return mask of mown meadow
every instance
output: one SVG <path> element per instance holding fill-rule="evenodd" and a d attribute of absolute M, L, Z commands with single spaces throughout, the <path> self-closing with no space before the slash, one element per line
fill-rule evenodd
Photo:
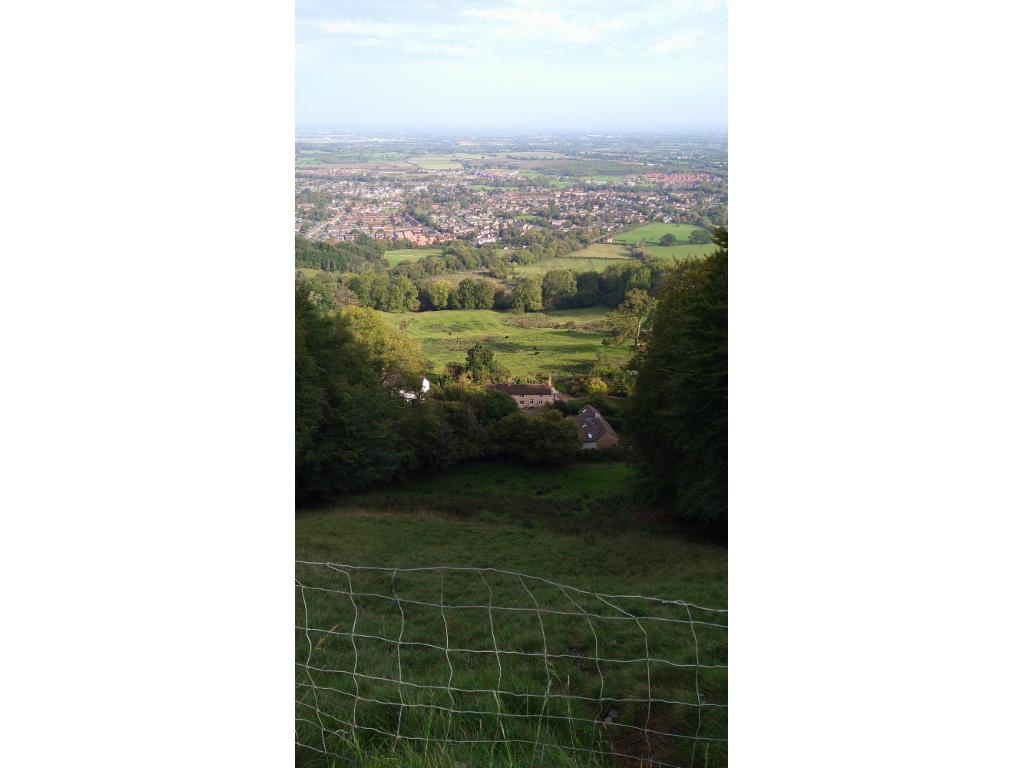
<path fill-rule="evenodd" d="M 653 222 L 618 234 L 613 238 L 613 242 L 628 245 L 643 243 L 645 248 L 653 257 L 668 259 L 703 258 L 713 253 L 716 247 L 713 243 L 699 244 L 691 244 L 686 242 L 692 233 L 703 230 L 695 225 Z M 659 239 L 666 234 L 673 234 L 677 239 L 678 243 L 668 246 L 658 245 Z"/>
<path fill-rule="evenodd" d="M 604 307 L 585 308 L 520 314 L 490 310 L 469 310 L 410 313 L 385 313 L 386 319 L 421 344 L 435 371 L 441 371 L 448 362 L 464 362 L 467 349 L 477 342 L 487 342 L 503 365 L 509 369 L 513 377 L 571 376 L 586 371 L 599 354 L 611 363 L 620 364 L 629 360 L 632 351 L 627 345 L 604 346 L 601 341 L 607 334 L 606 318 L 608 310 Z"/>

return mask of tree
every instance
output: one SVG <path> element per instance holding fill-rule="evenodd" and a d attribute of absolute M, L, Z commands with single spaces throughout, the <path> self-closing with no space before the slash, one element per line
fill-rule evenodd
<path fill-rule="evenodd" d="M 697 229 L 692 231 L 689 237 L 688 242 L 691 244 L 706 244 L 712 242 L 712 235 L 706 229 Z"/>
<path fill-rule="evenodd" d="M 377 308 L 390 312 L 417 311 L 420 307 L 417 288 L 414 283 L 407 277 L 403 275 L 389 277 L 386 282 L 386 293 Z"/>
<path fill-rule="evenodd" d="M 656 301 L 644 291 L 634 289 L 628 291 L 622 304 L 608 314 L 608 319 L 612 327 L 612 335 L 604 340 L 605 344 L 617 343 L 621 344 L 629 340 L 633 341 L 634 349 L 638 349 L 642 346 L 645 337 L 650 328 L 650 324 Z"/>
<path fill-rule="evenodd" d="M 424 287 L 424 291 L 425 297 L 432 308 L 436 310 L 442 310 L 447 309 L 449 302 L 449 298 L 454 287 L 450 282 L 443 280 L 436 280 L 438 281 L 428 282 Z"/>
<path fill-rule="evenodd" d="M 296 291 L 295 316 L 295 461 L 297 501 L 304 502 L 321 501 L 399 476 L 417 466 L 418 458 L 410 434 L 418 434 L 420 411 L 396 395 L 393 385 L 413 378 L 411 367 L 421 363 L 415 349 L 397 350 L 386 340 L 391 337 L 375 324 L 384 322 L 369 309 L 347 308 L 337 313 L 328 313 L 310 303 L 301 288 Z"/>
<path fill-rule="evenodd" d="M 531 463 L 556 464 L 565 462 L 573 458 L 581 446 L 579 435 L 574 419 L 565 417 L 554 408 L 547 408 L 531 418 L 518 410 L 497 422 L 491 429 L 491 441 L 497 452 L 509 455 Z"/>
<path fill-rule="evenodd" d="M 659 240 L 659 244 L 662 246 L 669 246 L 673 245 L 678 241 L 674 234 L 670 233 L 665 233 Z"/>
<path fill-rule="evenodd" d="M 326 279 L 322 276 L 304 277 L 301 273 L 297 273 L 296 287 L 306 294 L 307 301 L 325 311 L 335 311 L 344 306 L 353 305 L 359 301 L 357 295 L 337 279 Z"/>
<path fill-rule="evenodd" d="M 641 483 L 653 501 L 664 504 L 681 519 L 704 524 L 724 532 L 727 526 L 727 392 L 728 388 L 727 317 L 727 231 L 719 228 L 712 237 L 719 249 L 705 261 L 669 269 L 661 288 L 648 343 L 640 355 L 634 391 L 627 410 L 627 420 L 637 453 Z"/>
<path fill-rule="evenodd" d="M 466 361 L 466 370 L 472 374 L 473 381 L 477 383 L 485 383 L 508 380 L 509 371 L 496 360 L 493 349 L 481 342 L 477 342 L 467 350 Z"/>
<path fill-rule="evenodd" d="M 377 373 L 377 381 L 382 385 L 393 388 L 416 389 L 420 386 L 427 364 L 427 360 L 420 346 L 389 323 L 379 314 L 368 308 L 358 307 L 346 307 L 339 315 L 347 321 L 358 342 L 363 348 L 368 362 Z"/>
<path fill-rule="evenodd" d="M 577 290 L 576 277 L 574 273 L 568 270 L 551 270 L 545 274 L 542 283 L 543 305 L 548 308 L 562 308 L 571 306 Z"/>
<path fill-rule="evenodd" d="M 535 311 L 543 310 L 543 295 L 541 278 L 534 276 L 524 278 L 520 278 L 516 283 L 513 289 L 512 300 L 512 307 L 514 312 Z"/>
<path fill-rule="evenodd" d="M 459 283 L 457 291 L 457 304 L 464 309 L 489 309 L 493 307 L 496 288 L 495 284 L 490 281 L 473 278 L 466 278 Z"/>

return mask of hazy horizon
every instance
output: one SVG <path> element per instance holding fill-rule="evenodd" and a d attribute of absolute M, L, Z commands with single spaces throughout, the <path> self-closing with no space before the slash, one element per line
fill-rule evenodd
<path fill-rule="evenodd" d="M 727 123 L 726 3 L 715 0 L 684 0 L 643 2 L 506 0 L 502 2 L 400 2 L 384 0 L 369 7 L 362 3 L 298 0 L 296 11 L 296 128 L 298 132 L 460 133 L 637 133 L 724 130 Z"/>

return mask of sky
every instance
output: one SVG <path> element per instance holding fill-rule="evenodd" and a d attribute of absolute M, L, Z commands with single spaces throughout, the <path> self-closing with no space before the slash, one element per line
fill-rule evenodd
<path fill-rule="evenodd" d="M 726 5 L 724 0 L 477 0 L 296 0 L 296 122 L 299 132 L 316 130 L 389 131 L 640 131 L 725 127 L 727 116 Z"/>

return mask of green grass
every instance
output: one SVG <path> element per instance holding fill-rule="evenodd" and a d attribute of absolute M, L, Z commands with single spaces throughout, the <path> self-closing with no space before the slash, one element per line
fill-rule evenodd
<path fill-rule="evenodd" d="M 617 257 L 612 258 L 601 257 L 595 258 L 584 257 L 573 255 L 540 260 L 532 264 L 516 267 L 516 273 L 521 276 L 536 275 L 542 276 L 548 271 L 560 269 L 572 270 L 576 272 L 593 271 L 601 272 L 607 267 L 618 263 L 622 263 L 623 259 Z"/>
<path fill-rule="evenodd" d="M 712 254 L 717 247 L 713 243 L 701 244 L 691 244 L 684 242 L 689 238 L 691 233 L 703 229 L 694 225 L 682 224 L 650 223 L 629 231 L 620 233 L 613 238 L 615 243 L 629 244 L 644 243 L 646 249 L 653 258 L 669 261 L 676 259 L 704 258 Z M 657 245 L 658 240 L 665 234 L 674 234 L 680 242 L 670 246 Z"/>
<path fill-rule="evenodd" d="M 296 271 L 300 273 L 306 278 L 321 277 L 333 281 L 338 279 L 338 273 L 332 273 L 310 268 L 301 267 L 297 267 Z"/>
<path fill-rule="evenodd" d="M 442 252 L 440 248 L 413 248 L 409 249 L 398 249 L 387 251 L 383 254 L 391 268 L 404 261 L 417 261 L 429 255 L 438 255 Z"/>
<path fill-rule="evenodd" d="M 626 346 L 603 346 L 603 322 L 608 310 L 602 307 L 519 314 L 489 310 L 472 310 L 385 314 L 386 318 L 413 338 L 419 340 L 435 371 L 441 371 L 448 362 L 464 363 L 466 351 L 476 342 L 485 341 L 491 344 L 500 363 L 509 368 L 513 376 L 544 378 L 549 375 L 559 378 L 581 373 L 594 361 L 599 352 L 612 363 L 623 363 L 629 359 L 632 351 Z M 577 327 L 565 327 L 569 322 Z"/>
<path fill-rule="evenodd" d="M 591 271 L 600 272 L 611 265 L 632 259 L 624 245 L 616 244 L 593 243 L 580 250 L 572 252 L 560 257 L 541 260 L 529 265 L 516 267 L 517 274 L 524 275 L 542 275 L 548 271 L 556 269 L 568 269 L 576 272 Z"/>
<path fill-rule="evenodd" d="M 690 236 L 692 232 L 702 229 L 693 225 L 653 222 L 616 235 L 613 239 L 616 242 L 631 244 L 642 242 L 655 243 L 665 234 L 673 234 L 677 239 L 685 242 Z"/>
<path fill-rule="evenodd" d="M 614 243 L 593 243 L 578 251 L 574 251 L 570 256 L 580 258 L 628 259 L 632 258 L 629 254 L 627 249 L 622 245 Z"/>
<path fill-rule="evenodd" d="M 717 247 L 712 243 L 707 244 L 678 244 L 671 246 L 662 246 L 645 244 L 645 247 L 652 256 L 658 259 L 671 260 L 675 258 L 683 259 L 692 258 L 704 258 L 712 254 Z"/>
<path fill-rule="evenodd" d="M 414 480 L 391 491 L 392 509 L 381 509 L 368 493 L 334 509 L 299 514 L 296 521 L 296 560 L 382 567 L 387 570 L 338 570 L 298 564 L 295 575 L 305 589 L 296 589 L 296 717 L 299 742 L 323 748 L 317 712 L 325 724 L 328 750 L 369 768 L 544 765 L 612 768 L 612 762 L 566 747 L 643 754 L 643 726 L 670 733 L 695 734 L 713 737 L 726 738 L 726 709 L 696 705 L 698 687 L 704 704 L 727 704 L 727 671 L 651 663 L 649 684 L 646 664 L 620 661 L 651 657 L 685 665 L 696 663 L 695 638 L 701 664 L 727 664 L 726 631 L 720 627 L 628 618 L 589 592 L 656 596 L 720 608 L 727 606 L 727 553 L 723 546 L 692 541 L 665 527 L 629 517 L 629 467 L 607 463 L 539 469 L 486 463 L 456 467 L 448 475 Z M 651 736 L 653 759 L 679 765 L 726 766 L 726 744 Z M 728 624 L 724 614 L 631 599 L 605 598 L 633 615 Z M 576 531 L 559 530 L 544 521 L 551 508 L 585 502 Z M 392 574 L 391 568 L 433 568 L 439 565 L 516 571 L 587 591 L 566 593 L 545 582 L 492 571 L 433 570 Z M 517 512 L 464 511 L 469 494 L 485 495 Z M 325 765 L 318 753 L 297 747 L 297 765 Z M 614 703 L 621 713 L 615 727 L 593 723 Z M 401 734 L 435 740 L 421 743 L 381 735 L 368 728 L 396 734 L 402 709 Z M 438 512 L 432 501 L 448 498 L 463 510 L 455 515 Z M 440 746 L 445 739 L 478 739 L 482 744 Z M 683 704 L 645 704 L 648 693 Z M 445 651 L 414 643 L 489 652 Z M 343 721 L 358 723 L 355 741 Z M 606 514 L 622 516 L 611 525 L 602 520 Z M 417 706 L 400 708 L 378 702 L 401 702 Z M 448 715 L 445 708 L 480 713 Z M 494 645 L 503 651 L 499 670 Z M 601 656 L 600 665 L 583 656 Z"/>

